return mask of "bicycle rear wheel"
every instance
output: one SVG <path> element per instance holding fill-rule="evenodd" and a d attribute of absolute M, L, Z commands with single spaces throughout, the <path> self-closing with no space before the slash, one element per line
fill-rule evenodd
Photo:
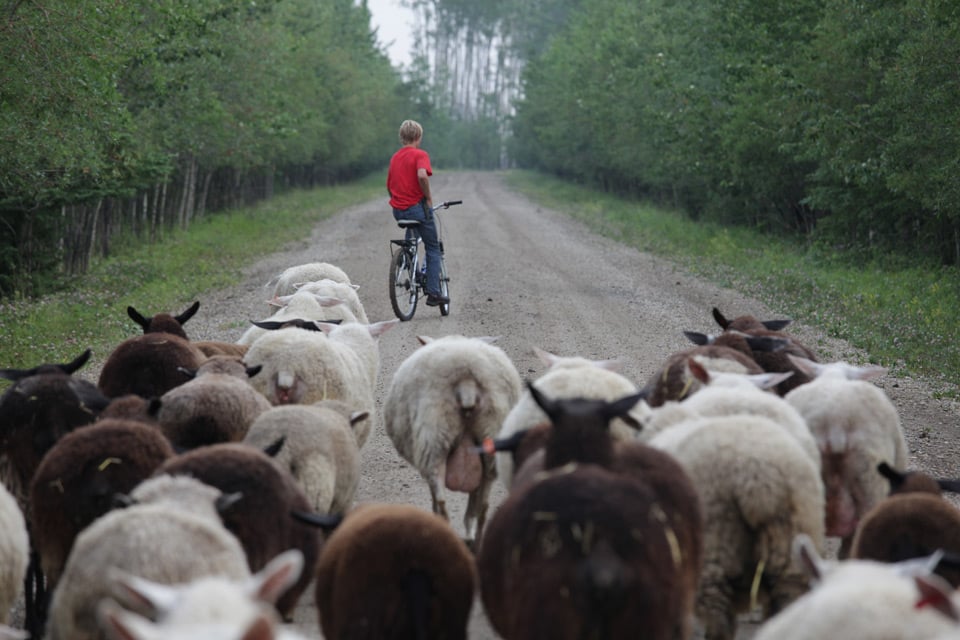
<path fill-rule="evenodd" d="M 441 316 L 448 316 L 450 311 L 450 306 L 449 279 L 448 274 L 443 257 L 441 255 L 440 270 L 440 291 L 442 295 L 446 297 L 448 301 L 439 305 Z"/>
<path fill-rule="evenodd" d="M 413 318 L 419 295 L 419 290 L 415 278 L 415 266 L 413 256 L 406 248 L 402 248 L 393 254 L 391 262 L 388 288 L 391 305 L 396 316 L 402 321 L 407 321 Z"/>

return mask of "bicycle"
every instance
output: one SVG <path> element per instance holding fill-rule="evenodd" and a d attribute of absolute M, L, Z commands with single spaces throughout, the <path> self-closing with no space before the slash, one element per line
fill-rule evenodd
<path fill-rule="evenodd" d="M 423 243 L 416 227 L 421 223 L 416 220 L 398 220 L 398 226 L 407 231 L 407 238 L 391 240 L 391 261 L 389 277 L 389 296 L 394 313 L 402 321 L 407 321 L 413 318 L 419 298 L 426 293 L 426 256 L 421 248 Z M 449 300 L 449 284 L 450 280 L 443 257 L 444 253 L 441 222 L 437 212 L 462 203 L 461 200 L 443 202 L 433 207 L 437 228 L 441 255 L 440 266 L 440 293 Z M 438 305 L 442 316 L 450 315 L 450 301 Z"/>

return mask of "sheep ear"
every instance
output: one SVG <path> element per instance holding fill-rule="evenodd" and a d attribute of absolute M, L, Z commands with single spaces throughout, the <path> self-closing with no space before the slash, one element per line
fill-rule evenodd
<path fill-rule="evenodd" d="M 372 337 L 377 338 L 379 337 L 400 323 L 400 319 L 391 319 L 393 320 L 384 321 L 368 325 L 368 329 Z"/>
<path fill-rule="evenodd" d="M 794 556 L 812 579 L 817 582 L 822 580 L 826 572 L 826 566 L 819 554 L 811 538 L 807 535 L 802 533 L 795 536 L 793 542 L 793 552 Z"/>
<path fill-rule="evenodd" d="M 746 333 L 745 339 L 751 350 L 761 352 L 775 352 L 780 351 L 787 347 L 790 343 L 789 339 L 780 337 L 764 336 L 753 336 Z"/>
<path fill-rule="evenodd" d="M 773 331 L 780 331 L 787 327 L 792 321 L 792 319 L 781 319 L 777 320 L 771 320 L 761 321 L 761 324 L 767 329 Z"/>
<path fill-rule="evenodd" d="M 618 417 L 631 427 L 638 431 L 642 429 L 642 424 L 629 413 L 639 402 L 645 398 L 646 393 L 642 390 L 637 393 L 623 397 L 609 404 L 605 413 L 608 421 Z"/>
<path fill-rule="evenodd" d="M 276 330 L 282 328 L 288 324 L 287 322 L 275 321 L 260 321 L 250 320 L 251 324 L 260 328 L 267 330 Z"/>
<path fill-rule="evenodd" d="M 223 494 L 217 497 L 215 501 L 215 507 L 218 514 L 222 515 L 228 511 L 243 498 L 243 494 L 240 492 L 234 492 L 229 494 Z"/>
<path fill-rule="evenodd" d="M 711 344 L 713 342 L 713 338 L 705 334 L 697 332 L 689 331 L 684 331 L 683 334 L 693 343 L 697 345 L 703 346 Z"/>
<path fill-rule="evenodd" d="M 593 365 L 601 369 L 614 372 L 619 372 L 623 366 L 623 362 L 618 359 L 610 359 L 606 360 L 596 360 L 590 361 Z"/>
<path fill-rule="evenodd" d="M 712 313 L 713 317 L 720 327 L 725 330 L 729 327 L 730 321 L 720 312 L 718 308 L 712 307 Z"/>
<path fill-rule="evenodd" d="M 250 588 L 250 595 L 263 602 L 273 605 L 299 578 L 304 566 L 304 560 L 303 553 L 298 549 L 290 549 L 274 558 L 259 572 L 251 579 Z"/>
<path fill-rule="evenodd" d="M 195 301 L 189 308 L 174 318 L 179 324 L 183 325 L 195 315 L 200 306 L 200 301 Z"/>
<path fill-rule="evenodd" d="M 150 320 L 145 317 L 141 314 L 132 306 L 127 306 L 127 312 L 128 316 L 143 329 L 146 330 L 149 326 Z"/>
<path fill-rule="evenodd" d="M 162 407 L 162 399 L 157 397 L 153 397 L 148 400 L 146 410 L 147 415 L 156 419 Z"/>
<path fill-rule="evenodd" d="M 904 473 L 896 470 L 885 462 L 882 462 L 877 465 L 877 471 L 885 478 L 889 481 L 890 487 L 890 493 L 894 493 L 902 486 L 906 479 L 907 475 Z"/>
<path fill-rule="evenodd" d="M 960 613 L 954 605 L 950 596 L 952 589 L 948 582 L 934 574 L 926 576 L 914 576 L 914 582 L 920 595 L 915 604 L 916 608 L 932 607 L 955 622 L 960 622 Z"/>
<path fill-rule="evenodd" d="M 479 447 L 477 453 L 484 453 L 492 455 L 498 452 L 512 452 L 516 450 L 528 433 L 529 429 L 521 429 L 504 438 L 485 438 Z"/>
<path fill-rule="evenodd" d="M 704 385 L 709 384 L 711 376 L 708 370 L 699 362 L 694 358 L 687 358 L 687 367 L 694 378 Z"/>
<path fill-rule="evenodd" d="M 170 610 L 175 606 L 179 595 L 177 590 L 165 584 L 156 583 L 134 575 L 128 574 L 116 569 L 111 569 L 108 574 L 110 593 L 115 598 L 126 608 L 150 617 L 154 617 Z"/>
<path fill-rule="evenodd" d="M 325 296 L 317 294 L 313 294 L 315 299 L 321 307 L 332 307 L 344 304 L 344 302 L 342 299 L 330 296 Z"/>
<path fill-rule="evenodd" d="M 103 599 L 97 607 L 97 616 L 100 626 L 111 640 L 156 640 L 161 637 L 154 632 L 154 625 L 141 616 L 123 609 L 109 599 Z"/>
<path fill-rule="evenodd" d="M 341 524 L 344 517 L 340 514 L 325 515 L 316 513 L 293 510 L 289 514 L 295 519 L 306 524 L 319 528 L 326 532 L 331 531 Z"/>
<path fill-rule="evenodd" d="M 265 612 L 259 612 L 254 620 L 248 626 L 239 640 L 275 640 L 277 637 L 272 624 L 268 616 Z"/>
<path fill-rule="evenodd" d="M 533 347 L 534 352 L 543 363 L 545 365 L 549 368 L 556 364 L 561 358 L 551 353 L 541 349 L 537 347 Z"/>
<path fill-rule="evenodd" d="M 189 378 L 192 379 L 196 378 L 197 373 L 198 369 L 191 369 L 183 367 L 177 367 L 177 371 L 183 374 Z"/>
<path fill-rule="evenodd" d="M 71 362 L 61 365 L 60 368 L 63 372 L 69 375 L 74 373 L 87 363 L 90 357 L 92 352 L 89 348 Z"/>
<path fill-rule="evenodd" d="M 489 344 L 495 344 L 500 338 L 500 336 L 482 336 L 474 338 L 480 341 Z"/>
<path fill-rule="evenodd" d="M 956 479 L 938 479 L 937 483 L 942 491 L 945 491 L 953 493 L 960 493 L 960 480 Z"/>
<path fill-rule="evenodd" d="M 528 381 L 527 386 L 535 403 L 537 404 L 552 421 L 557 409 L 556 403 L 548 398 L 535 388 L 532 382 Z"/>
<path fill-rule="evenodd" d="M 369 417 L 369 411 L 358 411 L 350 414 L 349 419 L 349 423 L 351 427 L 364 420 Z"/>
<path fill-rule="evenodd" d="M 786 372 L 751 374 L 746 376 L 749 381 L 759 388 L 765 390 L 770 389 L 787 379 L 791 377 L 794 373 L 792 370 Z"/>
<path fill-rule="evenodd" d="M 248 378 L 252 378 L 253 377 L 262 371 L 263 365 L 257 365 L 250 367 L 246 367 L 245 371 Z"/>
<path fill-rule="evenodd" d="M 276 307 L 280 308 L 284 307 L 288 304 L 290 296 L 275 296 L 266 302 L 270 307 Z"/>
<path fill-rule="evenodd" d="M 431 337 L 427 336 L 415 336 L 422 347 L 434 341 L 435 339 Z"/>
<path fill-rule="evenodd" d="M 282 449 L 285 443 L 286 437 L 282 436 L 261 450 L 269 457 L 275 457 Z"/>

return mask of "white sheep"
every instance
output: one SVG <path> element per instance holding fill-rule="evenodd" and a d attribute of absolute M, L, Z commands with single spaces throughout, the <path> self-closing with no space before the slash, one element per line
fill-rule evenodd
<path fill-rule="evenodd" d="M 295 479 L 308 499 L 314 511 L 321 513 L 343 514 L 352 503 L 360 479 L 360 456 L 357 435 L 353 430 L 353 425 L 367 418 L 367 412 L 351 412 L 342 401 L 328 400 L 309 405 L 287 405 L 274 407 L 263 413 L 252 424 L 243 443 L 263 449 L 283 438 L 282 447 L 271 459 Z"/>
<path fill-rule="evenodd" d="M 535 347 L 534 351 L 549 369 L 533 383 L 539 391 L 554 399 L 580 397 L 613 401 L 636 392 L 638 386 L 617 371 L 621 365 L 617 360 L 591 360 L 580 357 L 561 357 Z M 536 403 L 528 390 L 524 390 L 516 404 L 504 420 L 497 437 L 506 438 L 517 432 L 548 422 L 548 418 Z M 637 429 L 645 410 L 638 405 L 629 414 L 634 420 L 632 425 L 617 417 L 610 424 L 611 433 L 617 440 L 630 440 L 637 437 Z M 498 453 L 496 457 L 497 473 L 502 482 L 508 487 L 512 485 L 514 471 L 512 457 L 506 453 Z"/>
<path fill-rule="evenodd" d="M 357 293 L 358 286 L 329 279 L 324 279 L 305 283 L 297 287 L 296 293 L 308 292 L 321 297 L 338 299 L 342 301 L 342 306 L 350 311 L 356 320 L 364 324 L 369 324 L 368 317 Z M 286 304 L 286 301 L 292 298 L 292 293 L 290 296 L 282 295 L 275 296 L 271 304 L 279 303 Z"/>
<path fill-rule="evenodd" d="M 17 501 L 1 482 L 0 485 L 0 623 L 8 622 L 9 611 L 20 595 L 26 573 L 30 549 L 29 540 L 25 520 Z"/>
<path fill-rule="evenodd" d="M 882 461 L 897 469 L 905 469 L 907 465 L 907 449 L 897 409 L 882 389 L 866 381 L 885 372 L 885 368 L 874 366 L 859 367 L 844 363 L 821 364 L 791 356 L 795 365 L 804 369 L 813 379 L 789 392 L 784 398 L 803 416 L 817 443 L 820 452 L 823 482 L 826 490 L 826 535 L 841 537 L 840 558 L 847 557 L 854 533 L 862 516 L 888 494 L 888 482 L 875 470 Z"/>
<path fill-rule="evenodd" d="M 168 585 L 117 572 L 112 578 L 113 597 L 131 611 L 123 611 L 113 600 L 107 599 L 98 604 L 98 616 L 101 624 L 111 636 L 126 640 L 132 637 L 193 638 L 240 638 L 242 632 L 264 622 L 280 638 L 300 637 L 280 631 L 280 624 L 274 606 L 282 594 L 299 579 L 304 565 L 303 554 L 298 550 L 292 549 L 277 556 L 253 577 L 238 581 L 219 576 L 205 576 L 184 584 Z M 148 615 L 156 624 L 141 617 L 138 613 Z"/>
<path fill-rule="evenodd" d="M 258 374 L 258 370 L 248 369 L 237 356 L 213 356 L 200 366 L 191 380 L 168 391 L 160 399 L 160 408 L 157 416 L 162 432 L 177 449 L 189 449 L 220 442 L 236 442 L 242 440 L 250 426 L 257 417 L 272 406 L 268 400 L 251 385 L 250 376 Z"/>
<path fill-rule="evenodd" d="M 114 510 L 96 520 L 77 537 L 52 598 L 48 628 L 48 640 L 84 640 L 105 637 L 96 620 L 96 604 L 109 594 L 109 571 L 114 568 L 151 580 L 171 584 L 187 582 L 204 575 L 221 575 L 240 580 L 250 576 L 245 552 L 237 538 L 225 529 L 217 508 L 225 508 L 237 496 L 223 496 L 220 491 L 189 477 L 161 475 L 139 484 L 130 495 L 133 503 L 126 508 Z"/>
<path fill-rule="evenodd" d="M 337 320 L 355 322 L 356 318 L 341 299 L 327 296 L 319 296 L 308 291 L 292 293 L 283 306 L 275 310 L 273 314 L 265 320 L 280 322 L 295 320 L 311 320 L 316 321 L 329 320 L 333 321 Z M 237 341 L 237 345 L 249 347 L 260 337 L 265 334 L 268 330 L 259 326 L 253 325 L 246 330 Z"/>
<path fill-rule="evenodd" d="M 800 538 L 797 545 L 803 562 L 816 583 L 812 590 L 765 623 L 754 636 L 754 640 L 820 640 L 826 638 L 842 638 L 846 640 L 943 640 L 960 638 L 960 629 L 956 619 L 944 614 L 942 609 L 956 617 L 955 605 L 950 602 L 950 586 L 931 573 L 934 562 L 909 562 L 890 564 L 865 560 L 823 561 L 808 540 Z"/>
<path fill-rule="evenodd" d="M 413 352 L 396 370 L 384 400 L 384 424 L 387 433 L 400 455 L 418 470 L 430 488 L 434 512 L 447 517 L 444 488 L 470 493 L 464 520 L 467 538 L 479 540 L 486 516 L 488 493 L 497 472 L 492 460 L 470 451 L 485 439 L 495 436 L 508 413 L 520 396 L 521 380 L 515 366 L 506 354 L 489 339 L 453 335 L 437 339 L 419 337 L 423 346 Z"/>
<path fill-rule="evenodd" d="M 379 367 L 378 339 L 385 332 L 397 324 L 398 319 L 366 325 L 354 323 L 339 325 L 321 324 L 322 333 L 296 328 L 285 328 L 269 332 L 258 339 L 249 349 L 244 359 L 248 367 L 262 366 L 260 373 L 252 379 L 252 384 L 274 404 L 309 404 L 328 399 L 342 400 L 354 411 L 366 411 L 373 417 L 374 397 Z M 358 443 L 362 448 L 369 434 L 371 417 L 356 424 Z"/>
<path fill-rule="evenodd" d="M 347 284 L 351 284 L 351 280 L 341 268 L 326 262 L 312 262 L 293 266 L 286 269 L 270 282 L 266 286 L 274 285 L 273 296 L 287 295 L 295 292 L 300 285 L 309 282 L 328 279 Z"/>
<path fill-rule="evenodd" d="M 736 632 L 736 616 L 759 604 L 764 605 L 768 614 L 782 609 L 806 590 L 806 577 L 791 563 L 791 544 L 797 534 L 806 533 L 819 545 L 823 545 L 823 487 L 818 467 L 798 441 L 777 423 L 765 417 L 741 414 L 732 416 L 697 417 L 675 425 L 655 435 L 649 444 L 673 455 L 689 475 L 701 496 L 705 514 L 704 547 L 704 565 L 696 605 L 697 614 L 705 629 L 707 640 L 731 640 Z"/>
<path fill-rule="evenodd" d="M 671 401 L 651 411 L 649 416 L 644 418 L 641 437 L 647 441 L 655 434 L 677 423 L 695 416 L 720 416 L 746 414 L 764 416 L 776 422 L 795 438 L 819 468 L 820 454 L 813 436 L 805 421 L 798 411 L 781 397 L 770 391 L 786 378 L 792 376 L 791 372 L 750 374 L 711 370 L 692 359 L 687 365 L 692 377 L 698 381 L 698 390 L 680 402 Z"/>

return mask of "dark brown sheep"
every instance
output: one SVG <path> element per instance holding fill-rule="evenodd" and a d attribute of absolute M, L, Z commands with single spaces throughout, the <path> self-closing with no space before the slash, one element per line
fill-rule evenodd
<path fill-rule="evenodd" d="M 900 472 L 881 462 L 877 470 L 891 482 L 891 495 L 872 508 L 862 519 L 854 536 L 851 548 L 851 557 L 892 563 L 914 558 L 927 557 L 939 549 L 955 557 L 960 554 L 960 510 L 941 495 L 942 491 L 960 492 L 960 482 L 953 480 L 937 480 L 922 472 Z M 935 572 L 956 588 L 960 585 L 960 566 L 955 562 L 940 562 Z"/>
<path fill-rule="evenodd" d="M 173 454 L 173 450 L 159 429 L 136 421 L 119 419 L 102 419 L 94 424 L 67 434 L 54 445 L 43 459 L 32 480 L 30 497 L 33 547 L 40 555 L 43 570 L 51 590 L 58 580 L 76 536 L 82 529 L 114 507 L 116 494 L 127 494 L 143 480 L 151 476 L 156 468 Z"/>
<path fill-rule="evenodd" d="M 350 638 L 356 640 L 421 639 L 464 640 L 467 636 L 467 624 L 475 590 L 476 574 L 473 557 L 465 544 L 442 517 L 410 505 L 366 504 L 353 509 L 325 543 L 317 566 L 316 601 L 320 625 L 325 638 Z"/>
<path fill-rule="evenodd" d="M 198 448 L 170 459 L 157 469 L 156 474 L 189 475 L 220 490 L 224 495 L 239 494 L 242 499 L 221 515 L 225 527 L 237 537 L 244 549 L 251 572 L 257 572 L 278 554 L 294 547 L 303 553 L 306 568 L 315 566 L 321 545 L 321 535 L 316 528 L 295 519 L 292 512 L 311 512 L 309 501 L 289 474 L 283 471 L 262 451 L 244 444 L 222 443 Z M 298 600 L 313 578 L 313 571 L 305 570 L 299 579 L 277 602 L 277 610 L 286 619 L 290 619 Z"/>
<path fill-rule="evenodd" d="M 614 444 L 608 432 L 609 420 L 625 413 L 640 399 L 640 393 L 614 402 L 582 399 L 548 400 L 531 387 L 531 394 L 554 423 L 541 460 L 545 468 L 530 481 L 518 482 L 489 524 L 478 557 L 482 600 L 494 629 L 505 638 L 586 638 L 634 638 L 641 629 L 645 638 L 688 638 L 691 632 L 693 606 L 702 560 L 703 512 L 695 490 L 681 467 L 668 455 L 637 443 Z M 517 474 L 527 478 L 530 465 L 541 463 L 532 455 Z"/>
<path fill-rule="evenodd" d="M 144 334 L 153 333 L 169 333 L 184 339 L 188 338 L 182 326 L 195 315 L 201 304 L 197 300 L 185 311 L 175 316 L 168 313 L 158 313 L 148 318 L 144 316 L 132 306 L 127 307 L 128 316 L 142 328 Z"/>
<path fill-rule="evenodd" d="M 762 321 L 751 315 L 744 315 L 729 319 L 714 306 L 711 313 L 718 325 L 726 332 L 738 332 L 760 337 L 787 339 L 787 344 L 780 350 L 753 350 L 753 359 L 767 372 L 793 372 L 793 375 L 778 384 L 776 390 L 779 395 L 783 396 L 791 390 L 807 382 L 811 379 L 807 373 L 799 368 L 790 360 L 789 355 L 799 356 L 815 362 L 819 360 L 812 350 L 805 346 L 788 333 L 781 331 L 792 321 L 787 319 Z"/>

